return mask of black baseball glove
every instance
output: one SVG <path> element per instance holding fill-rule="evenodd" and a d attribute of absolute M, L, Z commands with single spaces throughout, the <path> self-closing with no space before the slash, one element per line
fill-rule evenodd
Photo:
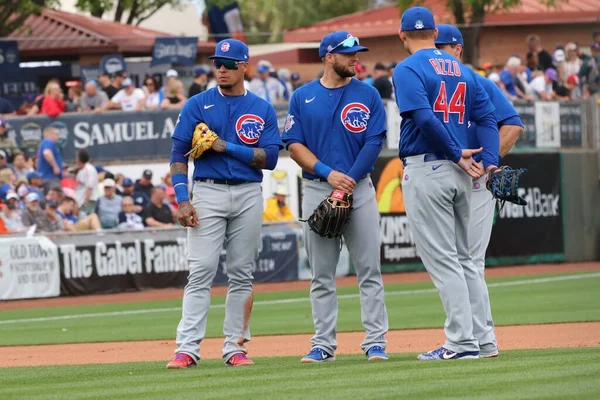
<path fill-rule="evenodd" d="M 488 172 L 487 177 L 486 187 L 491 193 L 494 198 L 500 201 L 501 205 L 506 201 L 522 206 L 527 205 L 527 201 L 522 197 L 518 195 L 519 183 L 519 176 L 527 170 L 523 168 L 513 169 L 507 166 L 493 169 Z"/>
<path fill-rule="evenodd" d="M 323 237 L 332 238 L 341 236 L 345 223 L 349 220 L 349 215 L 352 209 L 352 195 L 335 189 L 334 191 L 322 201 L 307 220 L 305 220 L 308 224 L 311 230 Z"/>

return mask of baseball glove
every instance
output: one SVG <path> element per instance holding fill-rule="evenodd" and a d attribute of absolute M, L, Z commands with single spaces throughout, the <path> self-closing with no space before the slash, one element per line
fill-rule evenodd
<path fill-rule="evenodd" d="M 505 201 L 524 206 L 527 205 L 527 201 L 522 197 L 518 195 L 519 183 L 519 176 L 527 170 L 523 168 L 517 169 L 511 169 L 508 165 L 488 171 L 487 178 L 486 187 L 491 193 L 494 198 L 500 201 L 500 202 L 503 207 Z"/>
<path fill-rule="evenodd" d="M 192 149 L 184 156 L 188 157 L 190 156 L 195 159 L 199 158 L 205 151 L 211 148 L 214 142 L 219 138 L 217 134 L 211 130 L 205 123 L 201 122 L 195 128 L 192 139 Z"/>
<path fill-rule="evenodd" d="M 323 237 L 332 238 L 341 236 L 345 223 L 349 220 L 349 215 L 352 209 L 352 195 L 335 189 L 331 194 L 324 199 L 313 212 L 311 216 L 306 220 L 311 230 Z"/>

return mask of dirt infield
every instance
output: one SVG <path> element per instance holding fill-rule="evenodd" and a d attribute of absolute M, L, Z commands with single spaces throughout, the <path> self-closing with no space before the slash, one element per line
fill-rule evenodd
<path fill-rule="evenodd" d="M 166 300 L 178 300 L 182 298 L 183 288 L 171 288 L 112 294 L 64 297 L 44 299 L 18 300 L 0 302 L 0 311 L 33 308 L 104 304 Z M 545 264 L 491 268 L 486 270 L 486 277 L 500 277 L 568 273 L 600 270 L 600 262 L 586 262 L 582 263 L 560 264 Z M 254 284 L 254 294 L 273 292 L 301 290 L 308 290 L 310 286 L 310 281 L 296 281 L 292 282 Z M 394 274 L 383 274 L 384 284 L 400 283 L 430 282 L 430 278 L 426 272 L 409 272 Z M 351 276 L 335 280 L 337 286 L 347 286 L 356 285 L 356 277 Z M 226 295 L 227 286 L 219 286 L 212 289 L 212 295 Z"/>
<path fill-rule="evenodd" d="M 166 361 L 172 358 L 175 344 L 172 340 L 154 341 L 97 343 L 58 345 L 29 346 L 0 347 L 0 367 L 55 365 L 97 364 L 151 361 Z M 600 347 L 600 322 L 592 323 L 556 324 L 498 327 L 497 334 L 501 350 L 524 349 L 537 349 L 567 347 Z M 281 336 L 265 336 L 255 337 L 248 345 L 249 355 L 257 357 L 286 356 L 303 356 L 310 347 L 310 335 L 283 335 Z M 387 336 L 389 353 L 427 351 L 442 345 L 444 340 L 444 333 L 442 329 L 421 329 L 389 332 Z M 360 345 L 364 337 L 362 332 L 338 333 L 338 354 L 361 354 Z M 202 342 L 202 357 L 206 359 L 217 359 L 221 357 L 222 339 L 208 339 Z"/>
<path fill-rule="evenodd" d="M 166 361 L 172 358 L 175 347 L 174 339 L 153 341 L 123 342 L 0 347 L 0 367 L 116 363 L 150 361 Z M 513 326 L 497 327 L 497 335 L 501 350 L 557 348 L 564 347 L 600 347 L 600 322 L 574 323 Z M 128 293 L 4 302 L 0 303 L 0 310 L 115 303 L 181 299 L 182 288 Z M 301 356 L 309 349 L 311 335 L 297 335 L 267 336 L 254 337 L 248 345 L 250 356 L 260 357 L 283 356 Z M 443 329 L 419 329 L 413 330 L 390 331 L 386 337 L 388 341 L 388 351 L 393 353 L 428 351 L 441 345 L 445 339 Z M 600 270 L 600 262 L 571 264 L 552 264 L 512 267 L 492 268 L 486 271 L 487 277 L 498 277 L 566 273 Z M 338 333 L 338 354 L 360 354 L 360 344 L 364 336 L 363 332 Z M 308 290 L 310 282 L 305 281 L 255 285 L 255 293 L 297 290 Z M 430 280 L 426 272 L 383 275 L 386 284 L 393 283 L 425 282 Z M 202 356 L 206 359 L 220 358 L 223 339 L 205 339 L 202 344 Z M 357 285 L 355 276 L 337 280 L 337 286 Z M 227 291 L 225 287 L 213 288 L 213 295 L 222 295 Z"/>

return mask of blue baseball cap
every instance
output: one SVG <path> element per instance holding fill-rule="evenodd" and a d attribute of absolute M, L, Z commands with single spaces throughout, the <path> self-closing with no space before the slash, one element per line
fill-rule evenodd
<path fill-rule="evenodd" d="M 258 66 L 257 71 L 259 73 L 263 73 L 269 71 L 270 69 L 268 65 L 263 65 L 265 64 Z"/>
<path fill-rule="evenodd" d="M 431 30 L 435 29 L 434 17 L 431 11 L 424 7 L 411 7 L 404 12 L 401 19 L 401 30 L 406 32 L 408 31 Z"/>
<path fill-rule="evenodd" d="M 34 171 L 27 174 L 26 177 L 29 183 L 31 180 L 36 178 L 40 179 L 42 178 L 41 175 Z"/>
<path fill-rule="evenodd" d="M 28 194 L 27 193 L 26 200 L 29 202 L 35 201 L 39 201 L 40 200 L 40 196 L 36 192 L 32 192 Z"/>
<path fill-rule="evenodd" d="M 438 24 L 436 27 L 438 31 L 438 35 L 435 41 L 435 45 L 443 45 L 452 44 L 454 45 L 459 44 L 464 46 L 464 43 L 462 35 L 458 28 L 452 25 L 446 24 Z"/>
<path fill-rule="evenodd" d="M 134 185 L 134 183 L 132 179 L 128 178 L 124 178 L 122 182 L 122 186 L 125 187 L 135 186 Z"/>
<path fill-rule="evenodd" d="M 215 53 L 213 56 L 207 57 L 210 59 L 225 59 L 237 61 L 248 62 L 249 60 L 249 51 L 247 45 L 240 41 L 235 39 L 225 39 L 216 44 Z"/>
<path fill-rule="evenodd" d="M 206 75 L 207 73 L 207 72 L 204 68 L 200 67 L 195 70 L 195 77 L 198 77 L 202 75 Z"/>
<path fill-rule="evenodd" d="M 339 53 L 344 54 L 358 52 L 368 51 L 369 48 L 359 45 L 359 39 L 355 37 L 350 33 L 346 31 L 336 31 L 327 35 L 321 40 L 319 50 L 319 57 L 323 57 L 329 53 Z"/>
<path fill-rule="evenodd" d="M 103 172 L 105 171 L 104 167 L 101 165 L 99 164 L 95 166 L 96 170 L 98 173 Z"/>

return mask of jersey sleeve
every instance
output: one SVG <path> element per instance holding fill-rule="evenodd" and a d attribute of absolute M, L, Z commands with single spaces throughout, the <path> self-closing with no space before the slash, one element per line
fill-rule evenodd
<path fill-rule="evenodd" d="M 475 98 L 472 104 L 471 115 L 471 120 L 476 122 L 489 114 L 494 114 L 495 110 L 491 100 L 487 93 L 481 84 L 476 79 L 472 79 L 475 86 Z"/>
<path fill-rule="evenodd" d="M 283 148 L 281 137 L 279 130 L 278 123 L 275 111 L 273 106 L 269 104 L 267 107 L 268 111 L 267 112 L 264 129 L 261 135 L 257 146 L 263 148 L 268 146 L 277 145 L 279 149 Z"/>
<path fill-rule="evenodd" d="M 297 103 L 297 99 L 299 96 L 297 91 L 292 94 L 289 104 L 288 114 L 286 118 L 283 136 L 282 139 L 286 146 L 288 146 L 293 143 L 297 143 L 306 144 L 301 122 L 300 117 L 300 110 Z"/>
<path fill-rule="evenodd" d="M 380 146 L 386 138 L 387 126 L 386 115 L 383 102 L 376 89 L 372 88 L 371 113 L 368 123 L 368 128 L 365 139 L 365 144 L 370 144 Z"/>
<path fill-rule="evenodd" d="M 400 65 L 395 70 L 393 74 L 393 84 L 395 92 L 396 101 L 401 115 L 404 113 L 419 109 L 428 108 L 432 108 L 428 98 L 424 82 L 418 74 L 411 68 L 404 65 Z"/>
<path fill-rule="evenodd" d="M 197 124 L 202 121 L 202 114 L 200 108 L 197 103 L 198 103 L 197 96 L 190 99 L 186 102 L 179 115 L 172 137 L 187 142 L 191 142 L 194 130 Z"/>

